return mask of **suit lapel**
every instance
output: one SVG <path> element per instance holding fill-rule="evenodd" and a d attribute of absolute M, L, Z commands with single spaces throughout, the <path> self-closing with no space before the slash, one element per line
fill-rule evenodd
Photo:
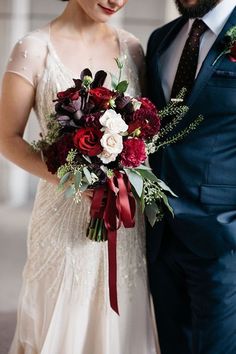
<path fill-rule="evenodd" d="M 197 77 L 191 93 L 186 103 L 190 108 L 194 104 L 199 94 L 206 85 L 209 79 L 219 65 L 223 57 L 222 57 L 214 64 L 215 61 L 221 52 L 222 50 L 220 44 L 224 37 L 226 32 L 232 27 L 236 25 L 236 6 L 232 13 L 221 32 L 217 38 L 205 59 L 203 63 L 199 73 Z"/>

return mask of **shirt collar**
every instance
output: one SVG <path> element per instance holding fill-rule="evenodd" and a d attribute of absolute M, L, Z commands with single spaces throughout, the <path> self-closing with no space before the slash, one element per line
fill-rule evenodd
<path fill-rule="evenodd" d="M 202 19 L 211 31 L 217 36 L 218 36 L 228 19 L 233 10 L 236 5 L 236 0 L 222 0 L 221 2 L 205 15 L 202 18 Z M 189 29 L 190 29 L 194 20 L 195 19 L 190 19 L 189 22 Z"/>

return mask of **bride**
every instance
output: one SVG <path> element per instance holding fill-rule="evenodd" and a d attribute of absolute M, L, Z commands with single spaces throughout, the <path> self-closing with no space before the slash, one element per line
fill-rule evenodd
<path fill-rule="evenodd" d="M 133 96 L 140 95 L 141 79 L 143 72 L 143 52 L 137 39 L 127 32 L 110 27 L 106 23 L 109 18 L 126 4 L 127 0 L 69 0 L 63 13 L 49 24 L 28 34 L 15 45 L 3 80 L 0 119 L 0 148 L 3 155 L 17 165 L 40 178 L 30 224 L 28 238 L 28 255 L 23 274 L 23 281 L 18 311 L 17 325 L 14 339 L 9 354 L 157 354 L 156 337 L 150 305 L 145 255 L 145 238 L 144 221 L 141 213 L 137 213 L 135 228 L 118 230 L 118 296 L 120 317 L 110 308 L 108 289 L 108 269 L 107 244 L 93 242 L 85 237 L 89 220 L 90 198 L 89 194 L 84 193 L 80 204 L 75 204 L 72 199 L 65 199 L 62 192 L 57 191 L 58 178 L 49 173 L 39 154 L 33 151 L 30 146 L 23 138 L 24 131 L 31 109 L 35 110 L 42 132 L 46 133 L 46 117 L 53 112 L 53 101 L 58 91 L 62 91 L 73 85 L 73 78 L 77 78 L 82 70 L 88 66 L 93 73 L 101 69 L 117 74 L 117 69 L 114 57 L 121 57 L 126 61 L 123 75 L 129 82 L 129 94 Z M 109 87 L 110 82 L 108 77 L 105 86 Z"/>

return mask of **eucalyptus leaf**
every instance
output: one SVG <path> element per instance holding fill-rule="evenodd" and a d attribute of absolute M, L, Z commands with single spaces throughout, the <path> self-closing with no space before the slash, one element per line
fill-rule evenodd
<path fill-rule="evenodd" d="M 75 195 L 75 191 L 74 186 L 69 186 L 65 191 L 64 195 L 65 195 L 66 198 L 70 198 L 74 196 Z"/>
<path fill-rule="evenodd" d="M 137 194 L 140 199 L 143 191 L 143 179 L 141 175 L 134 170 L 132 169 L 124 169 L 126 173 L 131 184 L 134 188 L 137 193 Z"/>
<path fill-rule="evenodd" d="M 147 204 L 145 207 L 145 213 L 149 222 L 151 225 L 153 227 L 157 219 L 157 216 L 159 212 L 159 209 L 156 203 L 154 201 L 150 204 Z"/>
<path fill-rule="evenodd" d="M 164 193 L 160 193 L 160 195 L 165 205 L 168 209 L 174 218 L 174 213 L 173 209 L 170 205 L 167 197 Z"/>
<path fill-rule="evenodd" d="M 140 202 L 141 206 L 141 210 L 143 214 L 145 210 L 145 204 L 144 195 L 144 191 L 141 196 Z"/>
<path fill-rule="evenodd" d="M 85 176 L 89 184 L 92 184 L 92 181 L 91 174 L 87 167 L 84 167 L 83 170 Z"/>
<path fill-rule="evenodd" d="M 71 176 L 71 172 L 67 172 L 60 180 L 58 188 L 59 186 L 59 188 L 64 186 L 65 183 L 69 180 Z"/>
<path fill-rule="evenodd" d="M 152 170 L 149 166 L 143 165 L 141 165 L 137 167 L 136 166 L 135 170 L 150 170 L 151 171 Z"/>
<path fill-rule="evenodd" d="M 129 83 L 125 80 L 120 82 L 119 82 L 117 86 L 116 87 L 116 91 L 120 92 L 118 93 L 123 93 L 127 90 Z"/>
<path fill-rule="evenodd" d="M 81 171 L 77 171 L 75 175 L 75 190 L 78 191 L 76 190 L 80 189 L 81 179 L 82 181 L 82 175 Z"/>
<path fill-rule="evenodd" d="M 177 197 L 178 197 L 166 184 L 165 182 L 159 179 L 158 178 L 158 182 L 159 186 L 163 189 L 161 190 L 168 191 L 172 196 Z"/>
<path fill-rule="evenodd" d="M 158 184 L 159 180 L 158 179 L 151 170 L 143 170 L 145 169 L 141 170 L 137 169 L 137 170 L 141 175 L 144 178 L 148 180 L 153 182 L 157 182 Z"/>

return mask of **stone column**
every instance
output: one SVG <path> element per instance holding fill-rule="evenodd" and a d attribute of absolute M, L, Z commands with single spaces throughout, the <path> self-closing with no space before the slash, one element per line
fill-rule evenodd
<path fill-rule="evenodd" d="M 9 33 L 9 44 L 11 48 L 21 37 L 25 35 L 29 29 L 30 0 L 11 0 L 11 30 Z M 18 206 L 23 204 L 27 201 L 28 197 L 28 191 L 29 177 L 28 173 L 13 164 L 9 163 L 9 171 L 8 175 L 9 187 L 9 203 L 14 206 Z"/>

